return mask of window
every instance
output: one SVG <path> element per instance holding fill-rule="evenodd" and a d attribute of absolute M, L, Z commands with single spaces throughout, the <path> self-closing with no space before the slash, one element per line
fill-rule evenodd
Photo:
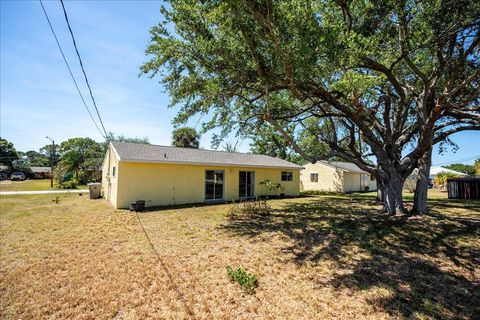
<path fill-rule="evenodd" d="M 370 176 L 370 181 L 375 181 L 375 176 L 371 175 Z"/>
<path fill-rule="evenodd" d="M 219 200 L 223 199 L 224 175 L 224 171 L 218 170 L 207 170 L 205 174 L 205 200 Z"/>
<path fill-rule="evenodd" d="M 310 181 L 313 182 L 318 182 L 318 173 L 310 173 Z"/>
<path fill-rule="evenodd" d="M 116 175 L 116 168 L 114 165 L 112 168 L 112 177 L 115 177 Z"/>
<path fill-rule="evenodd" d="M 239 197 L 242 198 L 249 198 L 254 196 L 254 172 L 252 171 L 240 171 L 239 174 Z"/>
<path fill-rule="evenodd" d="M 293 176 L 292 172 L 286 171 L 282 171 L 281 174 L 281 181 L 292 181 Z"/>

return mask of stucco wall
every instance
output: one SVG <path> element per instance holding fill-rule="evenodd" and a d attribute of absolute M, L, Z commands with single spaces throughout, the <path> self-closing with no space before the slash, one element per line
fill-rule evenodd
<path fill-rule="evenodd" d="M 102 169 L 102 193 L 104 198 L 109 201 L 114 205 L 115 205 L 117 201 L 118 179 L 119 164 L 114 150 L 110 146 L 106 153 L 105 158 Z M 113 176 L 113 168 L 115 168 L 116 172 L 115 176 Z"/>
<path fill-rule="evenodd" d="M 120 162 L 118 166 L 118 193 L 116 201 L 112 202 L 116 208 L 127 208 L 132 201 L 139 200 L 145 200 L 147 206 L 157 206 L 205 202 L 205 170 L 224 170 L 224 199 L 228 201 L 238 199 L 239 171 L 255 171 L 255 196 L 264 194 L 265 187 L 258 183 L 267 179 L 275 183 L 281 183 L 285 188 L 284 194 L 295 196 L 299 194 L 299 170 L 256 168 L 224 167 L 175 164 Z M 293 181 L 281 181 L 281 171 L 291 171 L 293 175 Z"/>
<path fill-rule="evenodd" d="M 343 192 L 344 185 L 343 176 L 343 171 L 337 169 L 333 167 L 322 164 L 318 162 L 314 164 L 311 163 L 304 165 L 304 169 L 300 171 L 300 186 L 302 191 L 322 191 Z M 318 173 L 318 182 L 311 182 L 310 177 L 310 173 Z"/>
<path fill-rule="evenodd" d="M 368 186 L 369 190 L 371 191 L 376 190 L 376 181 L 371 181 L 370 179 L 370 175 L 368 174 L 352 173 L 346 173 L 344 174 L 345 180 L 345 189 L 344 187 L 345 192 L 351 192 L 366 191 L 365 187 Z"/>
<path fill-rule="evenodd" d="M 344 192 L 348 192 L 361 191 L 361 174 L 357 173 L 349 173 L 345 172 L 344 175 Z"/>

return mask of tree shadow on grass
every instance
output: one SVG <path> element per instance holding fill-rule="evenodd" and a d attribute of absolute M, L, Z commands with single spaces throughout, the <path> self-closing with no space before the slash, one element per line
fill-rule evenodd
<path fill-rule="evenodd" d="M 370 199 L 360 199 L 352 197 L 320 197 L 316 200 L 287 204 L 269 216 L 245 216 L 230 220 L 221 228 L 235 235 L 254 238 L 265 233 L 274 233 L 285 237 L 291 245 L 281 250 L 298 264 L 310 263 L 317 264 L 327 261 L 333 261 L 337 267 L 333 279 L 315 285 L 322 286 L 331 285 L 337 288 L 348 288 L 359 291 L 381 288 L 388 290 L 389 295 L 369 296 L 368 301 L 394 316 L 412 317 L 425 316 L 436 318 L 476 318 L 480 313 L 480 286 L 477 269 L 480 265 L 480 250 L 478 244 L 480 237 L 480 221 L 470 216 L 464 219 L 459 213 L 451 214 L 447 211 L 455 206 L 455 202 L 441 201 L 431 203 L 432 211 L 421 218 L 393 217 L 379 214 L 379 207 Z M 460 207 L 465 208 L 464 202 Z"/>

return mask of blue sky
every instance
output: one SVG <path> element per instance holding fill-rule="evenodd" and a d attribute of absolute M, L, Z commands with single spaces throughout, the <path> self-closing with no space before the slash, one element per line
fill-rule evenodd
<path fill-rule="evenodd" d="M 128 136 L 148 137 L 153 144 L 170 144 L 172 127 L 171 122 L 177 110 L 167 108 L 170 98 L 156 79 L 150 79 L 146 76 L 138 77 L 139 67 L 147 58 L 144 51 L 149 41 L 149 28 L 162 20 L 159 1 L 66 1 L 65 4 L 90 83 L 107 131 Z M 49 136 L 60 142 L 72 137 L 89 136 L 99 142 L 103 139 L 91 121 L 80 99 L 59 52 L 38 1 L 0 1 L 1 10 L 0 103 L 0 135 L 13 142 L 18 150 L 25 151 L 38 149 L 49 142 L 44 136 Z M 44 5 L 86 100 L 93 111 L 81 73 L 59 1 L 45 1 Z M 434 152 L 433 163 L 444 163 L 480 155 L 480 132 L 466 132 L 458 134 L 451 139 L 461 147 L 455 154 L 450 150 L 443 155 Z M 202 136 L 201 147 L 210 149 L 210 134 Z M 239 151 L 249 151 L 249 141 L 242 141 Z M 198 121 L 192 120 L 190 124 L 194 126 Z"/>

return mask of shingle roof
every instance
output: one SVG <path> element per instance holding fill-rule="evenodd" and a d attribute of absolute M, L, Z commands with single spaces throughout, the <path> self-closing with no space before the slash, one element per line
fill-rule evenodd
<path fill-rule="evenodd" d="M 321 163 L 332 166 L 350 173 L 358 173 L 367 174 L 369 173 L 359 168 L 356 164 L 352 163 L 345 162 L 327 161 L 320 161 Z"/>
<path fill-rule="evenodd" d="M 176 163 L 184 164 L 203 165 L 237 166 L 252 167 L 282 168 L 289 169 L 303 169 L 300 166 L 282 159 L 272 157 L 264 155 L 218 151 L 199 149 L 144 144 L 113 141 L 112 144 L 118 155 L 121 161 L 130 162 Z"/>
<path fill-rule="evenodd" d="M 449 173 L 458 175 L 463 176 L 467 175 L 467 174 L 457 171 L 449 169 L 439 166 L 431 166 L 430 171 L 430 176 L 434 176 L 433 177 L 439 174 L 440 173 Z"/>

